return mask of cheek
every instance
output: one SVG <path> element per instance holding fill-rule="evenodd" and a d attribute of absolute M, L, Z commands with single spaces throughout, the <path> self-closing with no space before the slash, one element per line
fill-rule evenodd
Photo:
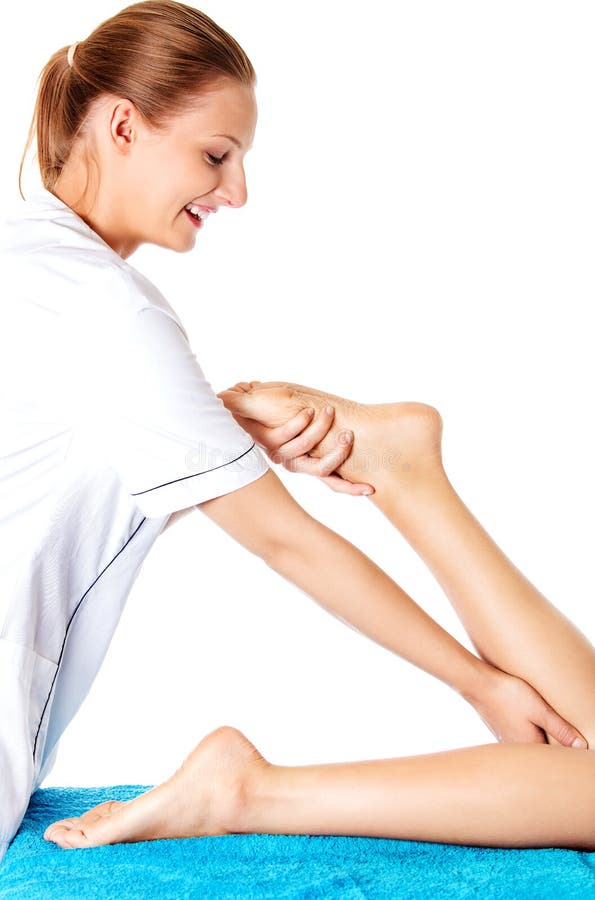
<path fill-rule="evenodd" d="M 190 155 L 183 154 L 170 148 L 161 148 L 148 159 L 140 160 L 134 172 L 134 177 L 141 195 L 141 206 L 153 222 L 164 222 L 164 211 L 170 210 L 172 219 L 184 218 L 186 214 L 183 207 L 193 199 L 208 195 L 217 184 L 217 172 L 194 154 Z"/>
<path fill-rule="evenodd" d="M 188 165 L 186 158 L 178 152 L 164 148 L 160 148 L 152 155 L 150 160 L 146 159 L 145 164 L 140 166 L 136 176 L 143 185 L 146 193 L 156 207 L 165 204 L 179 203 L 181 207 L 188 192 L 192 190 L 192 177 L 188 175 L 193 171 Z"/>

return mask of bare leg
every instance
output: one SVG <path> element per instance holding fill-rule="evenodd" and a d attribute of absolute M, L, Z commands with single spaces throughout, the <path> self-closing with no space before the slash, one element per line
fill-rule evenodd
<path fill-rule="evenodd" d="M 538 744 L 492 744 L 402 758 L 292 767 L 270 766 L 259 774 L 241 830 L 267 833 L 357 835 L 496 847 L 570 847 L 589 850 L 595 849 L 595 752 Z"/>
<path fill-rule="evenodd" d="M 529 682 L 560 715 L 573 724 L 595 749 L 595 648 L 581 631 L 560 612 L 509 560 L 458 496 L 444 469 L 441 452 L 442 420 L 437 410 L 425 404 L 411 402 L 364 405 L 304 386 L 278 382 L 259 383 L 259 388 L 283 384 L 291 391 L 291 404 L 286 398 L 287 417 L 296 411 L 296 403 L 313 406 L 320 415 L 328 401 L 336 408 L 335 421 L 327 437 L 309 455 L 320 457 L 333 448 L 338 432 L 347 428 L 355 432 L 352 454 L 339 468 L 337 472 L 350 480 L 371 482 L 376 492 L 370 498 L 424 560 L 445 591 L 481 657 L 498 668 Z M 549 743 L 560 743 L 548 734 Z"/>
<path fill-rule="evenodd" d="M 556 846 L 595 850 L 595 752 L 536 744 L 493 744 L 406 758 L 298 767 L 274 766 L 236 729 L 224 727 L 206 737 L 169 781 L 126 804 L 104 804 L 79 818 L 52 824 L 45 835 L 65 848 L 168 837 L 246 832 L 368 835 L 489 846 L 516 847 Z M 594 702 L 586 686 L 594 682 L 595 652 L 587 639 L 532 586 L 495 545 L 456 494 L 444 472 L 440 455 L 441 420 L 435 410 L 422 404 L 383 404 L 363 409 L 332 399 L 338 413 L 336 430 L 352 426 L 361 452 L 379 451 L 384 463 L 365 475 L 376 488 L 374 501 L 424 558 L 449 595 L 478 649 L 495 665 L 527 680 L 595 746 Z M 313 405 L 323 401 L 311 394 L 307 401 Z"/>
<path fill-rule="evenodd" d="M 238 730 L 225 726 L 206 736 L 170 780 L 127 803 L 103 804 L 80 817 L 51 824 L 44 836 L 65 848 L 165 838 L 243 833 L 356 835 L 496 847 L 564 847 L 595 851 L 595 751 L 580 751 L 543 744 L 490 744 L 410 757 L 291 767 L 271 765 Z"/>
<path fill-rule="evenodd" d="M 392 473 L 384 472 L 375 484 L 376 492 L 371 498 L 424 560 L 445 591 L 478 652 L 486 661 L 530 683 L 558 713 L 575 726 L 585 737 L 591 748 L 595 748 L 595 649 L 583 633 L 550 602 L 511 562 L 461 500 L 442 468 L 437 466 L 434 474 L 411 485 L 411 491 L 397 495 L 389 490 Z M 553 737 L 548 735 L 549 743 L 558 743 Z"/>

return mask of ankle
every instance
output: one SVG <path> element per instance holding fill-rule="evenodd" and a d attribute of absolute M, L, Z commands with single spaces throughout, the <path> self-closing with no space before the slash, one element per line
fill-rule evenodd
<path fill-rule="evenodd" d="M 456 493 L 440 460 L 403 470 L 387 468 L 373 477 L 366 477 L 366 481 L 374 486 L 374 492 L 369 498 L 399 529 L 410 520 L 411 515 L 426 510 L 429 515 L 438 504 Z"/>
<path fill-rule="evenodd" d="M 257 761 L 228 794 L 228 803 L 225 815 L 225 827 L 229 833 L 257 833 L 265 830 L 264 816 L 267 806 L 271 801 L 273 791 L 274 771 L 277 767 L 263 759 Z"/>
<path fill-rule="evenodd" d="M 389 404 L 369 404 L 360 408 L 353 450 L 346 463 L 349 467 L 349 472 L 359 480 L 371 483 L 377 490 L 383 485 L 404 489 L 414 488 L 423 483 L 446 477 L 442 460 L 442 418 L 438 410 L 427 404 L 408 401 Z M 339 469 L 339 474 L 345 474 Z"/>

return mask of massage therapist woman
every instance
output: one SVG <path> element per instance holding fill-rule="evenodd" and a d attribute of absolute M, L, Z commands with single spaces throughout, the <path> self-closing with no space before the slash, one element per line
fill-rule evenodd
<path fill-rule="evenodd" d="M 210 215 L 243 207 L 248 196 L 243 162 L 253 143 L 257 114 L 254 67 L 234 38 L 198 9 L 171 0 L 152 0 L 131 5 L 97 26 L 86 38 L 56 51 L 42 70 L 27 149 L 35 132 L 42 187 L 26 198 L 8 222 L 1 260 L 7 290 L 1 307 L 2 361 L 10 370 L 11 394 L 1 409 L 0 458 L 2 563 L 0 601 L 0 842 L 3 855 L 19 827 L 30 797 L 52 767 L 61 735 L 80 707 L 101 664 L 138 571 L 158 536 L 183 512 L 198 511 L 337 617 L 445 683 L 472 705 L 497 742 L 418 756 L 294 767 L 273 765 L 237 728 L 224 724 L 203 738 L 169 780 L 126 803 L 109 802 L 78 817 L 48 824 L 44 836 L 64 848 L 153 839 L 246 832 L 359 835 L 507 847 L 553 846 L 595 849 L 595 651 L 585 636 L 529 582 L 496 545 L 457 494 L 442 465 L 440 412 L 423 402 L 363 404 L 287 382 L 243 382 L 216 396 L 192 351 L 183 323 L 160 291 L 127 260 L 146 242 L 183 254 L 193 248 Z M 463 622 L 478 656 L 464 648 L 360 550 L 305 512 L 279 480 L 268 460 L 320 477 L 332 488 L 358 494 L 369 488 L 367 499 L 403 535 L 435 575 Z M 371 456 L 385 462 L 372 468 L 369 487 L 358 482 L 358 460 Z"/>

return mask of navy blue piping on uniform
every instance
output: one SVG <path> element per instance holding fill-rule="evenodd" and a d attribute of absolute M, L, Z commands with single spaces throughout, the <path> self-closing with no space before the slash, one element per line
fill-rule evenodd
<path fill-rule="evenodd" d="M 193 474 L 158 485 L 152 488 L 131 494 L 131 496 L 137 496 L 168 485 L 174 483 L 191 478 L 197 477 L 200 475 L 205 474 L 233 463 L 240 459 L 252 450 L 255 446 L 255 441 L 246 451 L 245 451 L 236 458 L 227 462 L 202 472 Z"/>
<path fill-rule="evenodd" d="M 107 569 L 115 560 L 136 534 L 146 519 L 145 516 L 137 528 L 130 537 L 121 549 L 105 567 L 83 595 L 76 606 L 70 618 L 66 628 L 62 645 L 55 672 L 46 701 L 43 708 L 35 738 L 33 750 L 33 760 L 35 763 L 35 755 L 38 737 L 43 720 L 52 692 L 64 651 L 67 635 L 75 615 L 83 601 L 91 589 L 97 582 Z M 221 465 L 200 473 L 183 477 L 131 495 L 136 496 L 164 486 L 209 472 L 230 464 L 240 459 L 254 448 L 255 444 L 254 441 L 250 448 L 235 459 Z"/>
<path fill-rule="evenodd" d="M 43 720 L 52 692 L 64 651 L 67 636 L 75 615 L 86 596 L 99 579 L 135 536 L 148 517 L 144 517 L 135 530 L 120 550 L 104 568 L 85 592 L 77 604 L 68 622 L 65 632 L 63 641 L 55 672 L 45 704 L 42 711 L 34 743 L 33 752 L 33 761 L 35 764 L 35 755 L 38 737 Z"/>

